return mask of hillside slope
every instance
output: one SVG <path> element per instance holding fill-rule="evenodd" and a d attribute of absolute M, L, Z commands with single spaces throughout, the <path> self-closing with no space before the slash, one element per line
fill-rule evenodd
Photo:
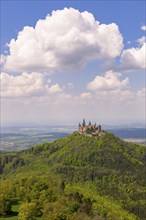
<path fill-rule="evenodd" d="M 13 199 L 17 198 L 18 202 L 22 203 L 27 202 L 27 207 L 20 206 L 19 219 L 21 219 L 21 213 L 28 209 L 31 214 L 32 218 L 36 216 L 41 216 L 45 219 L 67 219 L 110 219 L 114 220 L 127 219 L 146 219 L 145 206 L 145 186 L 146 178 L 144 170 L 145 166 L 146 147 L 124 142 L 110 133 L 106 133 L 100 137 L 88 137 L 75 132 L 64 139 L 59 139 L 51 143 L 44 143 L 23 152 L 15 154 L 5 154 L 1 155 L 1 164 L 0 169 L 2 181 L 1 194 L 4 197 L 4 191 L 8 196 L 8 201 L 12 204 Z M 3 186 L 7 183 L 9 186 L 9 191 L 6 193 L 6 188 Z M 3 208 L 3 214 L 9 211 Z M 38 208 L 39 212 L 36 211 L 36 204 Z M 3 197 L 3 203 L 6 201 Z"/>

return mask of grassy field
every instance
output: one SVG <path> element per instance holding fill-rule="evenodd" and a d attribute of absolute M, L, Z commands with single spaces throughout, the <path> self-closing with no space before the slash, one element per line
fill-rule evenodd
<path fill-rule="evenodd" d="M 0 217 L 1 220 L 18 220 L 18 216 L 10 216 L 8 217 Z"/>
<path fill-rule="evenodd" d="M 7 216 L 5 217 L 0 217 L 0 220 L 18 220 L 18 216 Z M 35 218 L 35 220 L 44 220 L 46 219 L 40 218 Z"/>
<path fill-rule="evenodd" d="M 130 142 L 138 144 L 146 145 L 146 139 L 138 138 L 128 138 L 124 139 L 124 141 Z"/>

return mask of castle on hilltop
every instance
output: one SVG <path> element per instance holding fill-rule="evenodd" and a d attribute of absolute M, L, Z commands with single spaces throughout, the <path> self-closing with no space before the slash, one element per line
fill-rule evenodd
<path fill-rule="evenodd" d="M 99 125 L 97 126 L 95 122 L 95 124 L 91 124 L 90 120 L 88 125 L 87 123 L 86 125 L 85 119 L 84 118 L 82 123 L 79 123 L 78 127 L 78 131 L 80 134 L 84 134 L 88 136 L 101 136 L 103 133 L 101 129 L 101 125 Z"/>

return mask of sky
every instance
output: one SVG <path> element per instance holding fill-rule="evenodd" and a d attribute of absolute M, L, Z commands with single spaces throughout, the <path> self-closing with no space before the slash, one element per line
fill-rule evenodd
<path fill-rule="evenodd" d="M 145 90 L 146 83 L 145 79 L 146 57 L 146 22 L 145 1 L 123 1 L 74 1 L 70 0 L 62 1 L 15 1 L 1 0 L 1 32 L 0 36 L 1 54 L 1 92 L 1 122 L 2 126 L 14 124 L 74 124 L 82 120 L 83 118 L 101 123 L 145 123 Z"/>

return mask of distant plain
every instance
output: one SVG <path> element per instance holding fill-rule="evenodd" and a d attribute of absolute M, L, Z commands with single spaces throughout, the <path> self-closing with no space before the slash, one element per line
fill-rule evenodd
<path fill-rule="evenodd" d="M 63 125 L 61 126 L 25 126 L 21 126 L 7 127 L 1 128 L 1 135 L 0 150 L 1 152 L 18 151 L 24 150 L 40 143 L 47 142 L 52 142 L 57 139 L 59 138 L 63 138 L 67 136 L 71 133 L 77 130 L 77 126 L 71 125 Z M 124 128 L 116 127 L 118 128 L 113 128 L 109 126 L 104 126 L 103 129 L 111 132 L 117 136 L 129 142 L 134 142 L 134 143 L 146 145 L 146 129 L 144 128 Z"/>

